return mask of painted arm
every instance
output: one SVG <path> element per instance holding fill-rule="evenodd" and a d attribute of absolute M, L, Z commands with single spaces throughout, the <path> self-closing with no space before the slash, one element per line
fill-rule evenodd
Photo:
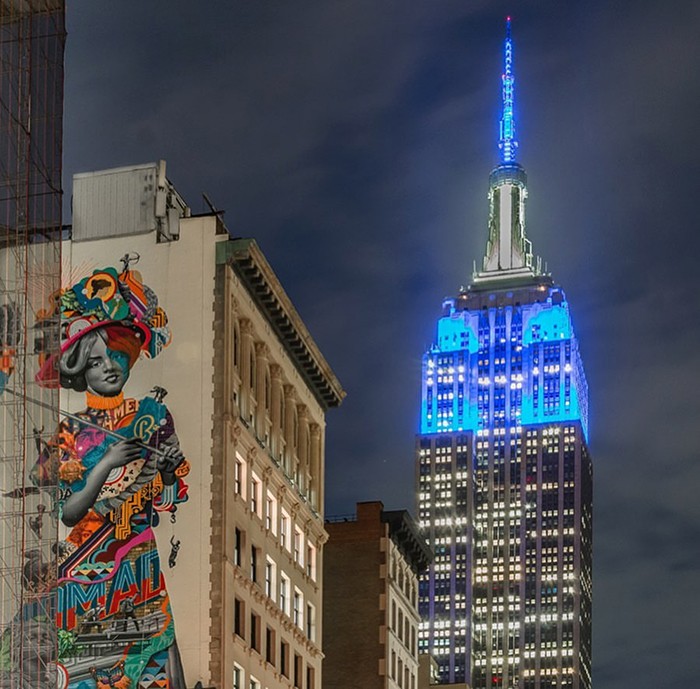
<path fill-rule="evenodd" d="M 141 450 L 137 444 L 138 440 L 131 439 L 119 441 L 110 446 L 101 459 L 87 477 L 83 488 L 71 494 L 64 502 L 62 508 L 62 522 L 69 527 L 73 527 L 83 518 L 94 504 L 101 489 L 111 471 L 141 457 Z"/>

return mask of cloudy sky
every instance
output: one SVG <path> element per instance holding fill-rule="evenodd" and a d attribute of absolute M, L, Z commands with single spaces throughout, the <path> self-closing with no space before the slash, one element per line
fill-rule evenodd
<path fill-rule="evenodd" d="M 358 500 L 381 499 L 390 508 L 413 507 L 413 447 L 418 417 L 420 356 L 431 343 L 442 298 L 466 283 L 485 246 L 487 175 L 495 163 L 504 16 L 513 14 L 520 159 L 529 175 L 528 235 L 569 297 L 591 389 L 592 421 L 591 444 L 595 465 L 594 689 L 693 687 L 700 683 L 700 605 L 697 591 L 700 572 L 700 305 L 697 266 L 700 254 L 700 160 L 697 132 L 700 109 L 700 4 L 686 0 L 491 1 L 322 0 L 231 2 L 73 0 L 69 1 L 64 157 L 66 191 L 73 173 L 166 158 L 169 176 L 196 212 L 203 210 L 202 190 L 222 209 L 232 234 L 256 237 L 348 393 L 344 405 L 328 414 L 328 514 L 350 513 Z"/>

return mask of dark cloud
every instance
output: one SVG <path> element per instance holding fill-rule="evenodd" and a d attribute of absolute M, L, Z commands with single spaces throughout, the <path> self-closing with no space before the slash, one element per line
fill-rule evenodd
<path fill-rule="evenodd" d="M 389 508 L 413 506 L 413 442 L 418 416 L 420 356 L 432 341 L 441 299 L 466 283 L 485 245 L 487 175 L 495 160 L 503 15 L 513 10 L 521 160 L 529 173 L 529 235 L 570 299 L 590 385 L 595 486 L 594 682 L 597 689 L 695 686 L 699 672 L 696 585 L 700 564 L 700 456 L 700 309 L 695 278 L 698 254 L 696 118 L 700 108 L 699 5 L 688 0 L 567 3 L 545 0 L 524 3 L 356 1 L 122 3 L 76 0 L 69 7 L 65 155 L 66 179 L 75 172 L 166 158 L 170 177 L 197 211 L 202 189 L 226 212 L 227 224 L 237 234 L 256 237 L 349 394 L 344 406 L 328 415 L 328 513 L 352 512 L 356 500 L 381 498 Z"/>

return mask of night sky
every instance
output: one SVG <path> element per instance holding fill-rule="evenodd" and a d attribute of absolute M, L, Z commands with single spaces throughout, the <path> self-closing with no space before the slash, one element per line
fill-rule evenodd
<path fill-rule="evenodd" d="M 352 513 L 356 501 L 381 499 L 388 508 L 413 508 L 414 437 L 418 426 L 420 359 L 433 339 L 442 299 L 467 284 L 486 244 L 488 173 L 496 163 L 504 16 L 513 14 L 519 158 L 529 177 L 528 236 L 569 298 L 591 392 L 591 445 L 594 461 L 594 689 L 659 689 L 700 686 L 700 461 L 700 305 L 697 271 L 700 249 L 700 87 L 700 3 L 683 0 L 616 0 L 504 2 L 479 0 L 348 0 L 223 2 L 74 0 L 69 2 L 64 147 L 66 209 L 73 173 L 167 159 L 169 177 L 196 213 L 204 210 L 202 191 L 222 210 L 232 235 L 255 237 L 349 395 L 341 407 L 327 414 L 327 514 Z"/>

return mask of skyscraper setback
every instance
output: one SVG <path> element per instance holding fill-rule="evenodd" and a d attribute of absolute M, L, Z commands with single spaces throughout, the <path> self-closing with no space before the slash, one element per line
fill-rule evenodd
<path fill-rule="evenodd" d="M 525 232 L 526 172 L 516 160 L 518 145 L 515 128 L 513 46 L 508 18 L 504 50 L 503 105 L 500 126 L 500 162 L 490 174 L 488 236 L 485 255 L 469 286 L 444 302 L 435 344 L 423 356 L 420 434 L 417 440 L 417 484 L 419 521 L 424 534 L 435 553 L 435 560 L 420 582 L 421 631 L 418 645 L 437 659 L 441 683 L 469 683 L 473 689 L 540 689 L 552 687 L 591 689 L 592 466 L 588 448 L 588 390 L 566 296 L 534 256 Z"/>

